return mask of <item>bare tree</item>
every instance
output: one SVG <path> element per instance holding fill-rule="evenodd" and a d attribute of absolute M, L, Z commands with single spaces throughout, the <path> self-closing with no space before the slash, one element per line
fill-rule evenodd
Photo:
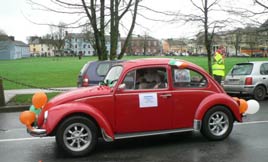
<path fill-rule="evenodd" d="M 7 42 L 9 39 L 8 35 L 2 30 L 0 28 L 0 43 L 1 41 L 0 46 L 0 50 L 4 50 L 8 49 Z"/>
<path fill-rule="evenodd" d="M 238 50 L 239 52 L 240 45 L 242 41 L 242 37 L 243 33 L 242 28 L 237 28 L 237 29 L 230 31 L 226 37 L 225 38 L 225 42 L 229 45 L 234 47 L 235 51 L 234 55 L 237 56 L 238 54 Z"/>
<path fill-rule="evenodd" d="M 45 11 L 68 15 L 77 15 L 77 20 L 71 23 L 67 24 L 69 28 L 79 28 L 83 26 L 90 26 L 93 32 L 94 43 L 94 47 L 97 54 L 99 60 L 104 60 L 108 59 L 107 46 L 109 40 L 110 48 L 110 59 L 112 60 L 116 58 L 117 54 L 118 43 L 120 35 L 120 25 L 124 24 L 124 27 L 126 27 L 125 23 L 123 23 L 123 18 L 126 17 L 131 18 L 132 20 L 128 28 L 126 43 L 127 44 L 135 26 L 136 18 L 137 13 L 140 0 L 112 0 L 108 1 L 102 0 L 83 0 L 79 1 L 61 0 L 51 0 L 53 7 L 47 7 L 50 5 L 45 5 L 40 2 L 36 0 L 28 0 L 32 6 L 40 10 Z M 120 59 L 122 58 L 127 47 L 123 46 L 121 52 L 117 58 Z M 107 39 L 107 31 L 109 31 L 110 39 Z"/>
<path fill-rule="evenodd" d="M 3 41 L 8 40 L 8 36 L 4 31 L 0 29 L 0 41 L 2 41 L 5 40 Z"/>
<path fill-rule="evenodd" d="M 266 0 L 253 0 L 254 2 L 262 7 L 267 10 L 268 10 L 268 1 Z"/>
<path fill-rule="evenodd" d="M 54 48 L 54 53 L 57 55 L 63 55 L 63 50 L 65 42 L 65 38 L 66 28 L 67 25 L 65 23 L 61 22 L 57 25 L 59 26 L 50 26 L 50 31 L 51 31 L 50 35 L 46 35 L 49 37 L 49 36 L 51 37 L 47 39 L 47 43 L 50 47 L 52 45 Z"/>
<path fill-rule="evenodd" d="M 189 14 L 182 14 L 184 21 L 189 22 L 193 22 L 201 24 L 203 26 L 204 38 L 204 46 L 206 47 L 208 59 L 208 69 L 210 74 L 212 75 L 212 68 L 211 64 L 212 64 L 211 58 L 212 54 L 212 42 L 215 30 L 221 28 L 222 28 L 226 25 L 218 20 L 216 20 L 210 19 L 210 13 L 215 10 L 214 8 L 218 6 L 220 0 L 201 0 L 197 1 L 191 0 L 191 2 L 195 9 L 200 12 L 198 12 Z"/>

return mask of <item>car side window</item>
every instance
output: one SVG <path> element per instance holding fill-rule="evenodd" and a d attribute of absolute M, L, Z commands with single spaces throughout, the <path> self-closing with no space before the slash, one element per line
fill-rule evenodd
<path fill-rule="evenodd" d="M 160 89 L 167 88 L 166 69 L 157 67 L 158 68 L 144 68 L 135 70 L 128 73 L 124 79 L 123 83 L 125 84 L 125 89 Z"/>
<path fill-rule="evenodd" d="M 263 75 L 268 75 L 268 63 L 265 63 L 261 65 L 260 70 L 260 74 Z"/>
<path fill-rule="evenodd" d="M 135 75 L 136 71 L 132 71 L 128 73 L 125 77 L 123 81 L 123 84 L 125 84 L 125 89 L 126 89 L 130 90 L 135 88 L 135 81 L 134 83 L 135 79 Z"/>
<path fill-rule="evenodd" d="M 102 63 L 98 65 L 97 70 L 97 74 L 100 76 L 105 76 L 107 73 L 110 67 L 110 64 L 108 63 Z"/>
<path fill-rule="evenodd" d="M 205 77 L 201 74 L 198 72 L 191 69 L 180 69 L 176 67 L 173 67 L 172 70 L 172 76 L 173 86 L 176 88 L 189 88 L 206 87 L 207 85 L 207 81 Z"/>

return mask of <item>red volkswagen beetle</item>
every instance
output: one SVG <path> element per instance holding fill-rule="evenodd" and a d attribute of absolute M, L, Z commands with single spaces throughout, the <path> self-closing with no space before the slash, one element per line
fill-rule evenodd
<path fill-rule="evenodd" d="M 192 131 L 196 130 L 201 132 L 205 137 L 211 140 L 221 140 L 226 138 L 232 130 L 234 121 L 242 122 L 242 117 L 246 112 L 245 105 L 241 106 L 241 100 L 232 98 L 226 94 L 220 85 L 216 83 L 210 75 L 197 65 L 181 60 L 177 60 L 166 58 L 156 58 L 154 59 L 143 59 L 127 61 L 114 65 L 109 71 L 102 84 L 93 87 L 81 88 L 61 94 L 52 99 L 46 104 L 38 118 L 38 125 L 32 128 L 28 128 L 28 132 L 34 136 L 56 136 L 56 141 L 60 147 L 73 156 L 80 156 L 88 154 L 94 149 L 99 137 L 108 142 L 120 139 L 163 134 L 181 132 Z"/>

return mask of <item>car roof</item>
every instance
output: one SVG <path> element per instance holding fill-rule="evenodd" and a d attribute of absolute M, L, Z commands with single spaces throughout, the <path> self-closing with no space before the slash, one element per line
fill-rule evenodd
<path fill-rule="evenodd" d="M 124 60 L 97 60 L 95 61 L 89 61 L 85 64 L 93 63 L 97 63 L 95 64 L 101 63 L 110 62 L 114 63 L 126 61 Z"/>
<path fill-rule="evenodd" d="M 258 64 L 267 63 L 268 63 L 268 61 L 251 61 L 250 63 Z"/>
<path fill-rule="evenodd" d="M 173 58 L 142 58 L 144 59 L 129 60 L 118 64 L 121 64 L 126 67 L 130 68 L 140 66 L 146 66 L 150 65 L 148 66 L 159 65 L 168 65 L 171 60 L 174 60 Z M 188 67 L 194 67 L 198 69 L 202 69 L 203 70 L 202 68 L 190 62 L 184 60 L 176 59 L 175 60 L 177 61 L 185 63 L 187 63 Z"/>
<path fill-rule="evenodd" d="M 252 61 L 248 62 L 244 62 L 238 63 L 235 65 L 248 64 L 252 64 L 259 65 L 264 63 L 268 63 L 268 61 Z"/>

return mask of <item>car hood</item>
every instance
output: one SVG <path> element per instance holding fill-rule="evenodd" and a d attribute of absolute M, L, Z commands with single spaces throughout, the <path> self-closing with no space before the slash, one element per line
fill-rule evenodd
<path fill-rule="evenodd" d="M 90 87 L 82 88 L 77 88 L 77 89 L 66 92 L 58 95 L 49 101 L 46 107 L 47 110 L 50 107 L 65 103 L 70 102 L 83 98 L 95 96 L 98 96 L 110 94 L 112 89 L 110 87 L 106 86 L 94 86 Z"/>
<path fill-rule="evenodd" d="M 105 95 L 110 94 L 112 90 L 110 87 L 106 86 L 94 86 L 92 87 L 80 88 L 63 93 L 58 95 L 49 101 L 46 105 L 42 110 L 38 117 L 38 126 L 41 127 L 44 121 L 44 113 L 51 108 L 65 103 L 72 102 L 79 99 L 88 97 Z"/>

